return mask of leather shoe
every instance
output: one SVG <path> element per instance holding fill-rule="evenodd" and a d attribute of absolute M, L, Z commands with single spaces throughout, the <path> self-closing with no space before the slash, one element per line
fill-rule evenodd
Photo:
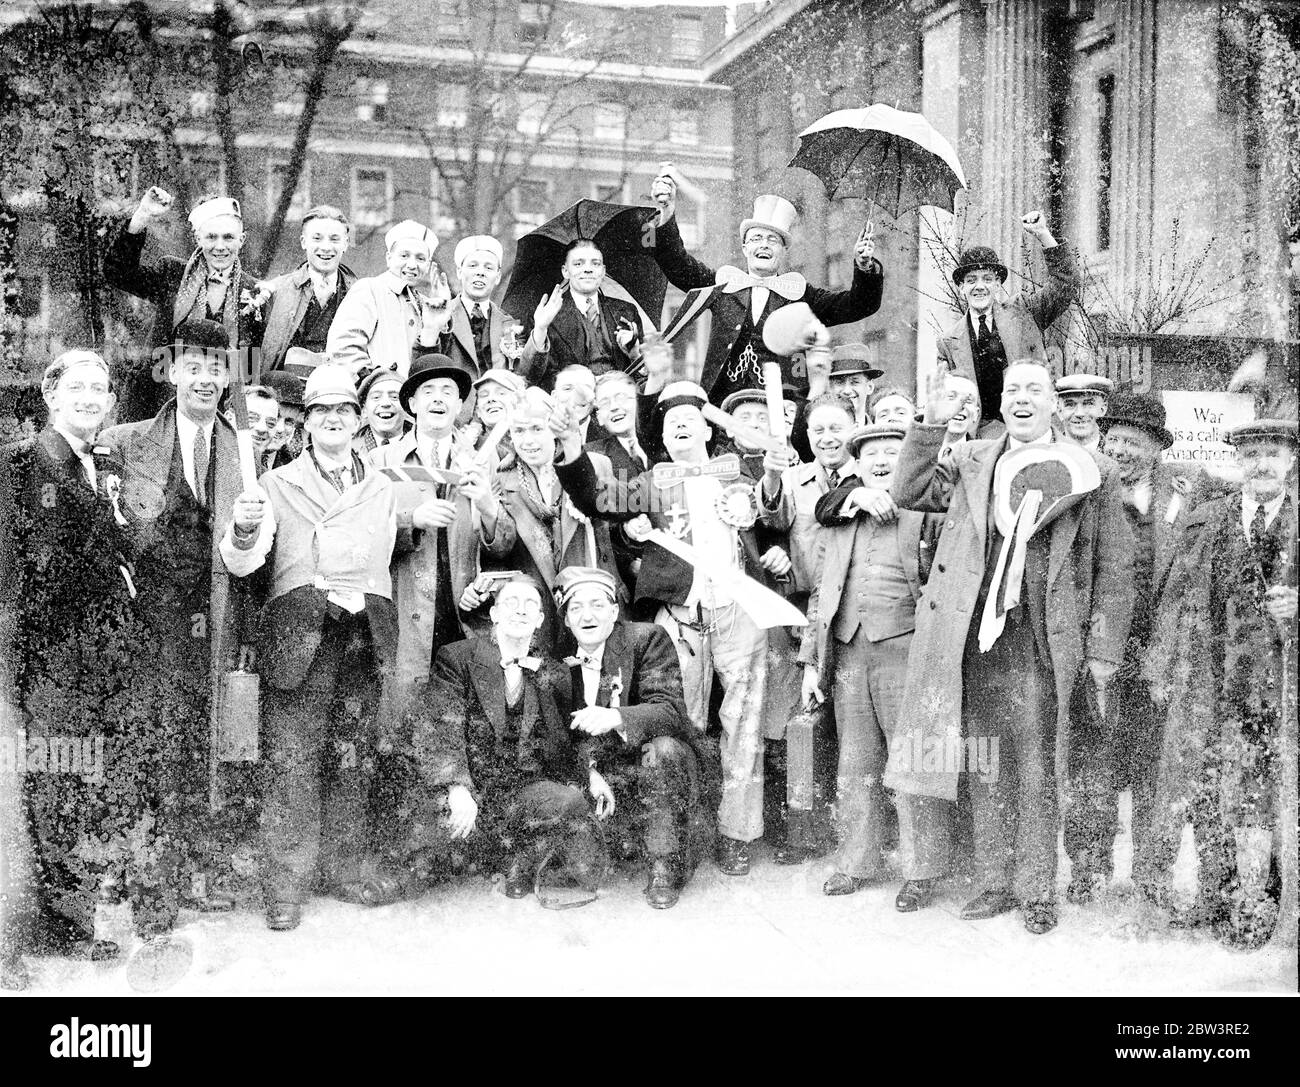
<path fill-rule="evenodd" d="M 961 913 L 961 918 L 967 920 L 980 920 L 989 919 L 1014 910 L 1018 903 L 1008 890 L 990 890 L 982 893 L 967 903 Z"/>
<path fill-rule="evenodd" d="M 868 881 L 852 876 L 845 873 L 836 871 L 825 882 L 823 886 L 823 893 L 830 896 L 851 895 Z"/>
<path fill-rule="evenodd" d="M 1055 927 L 1057 923 L 1057 912 L 1055 903 L 1048 901 L 1039 901 L 1025 904 L 1024 909 L 1024 922 L 1026 930 L 1034 934 L 1045 934 Z"/>
<path fill-rule="evenodd" d="M 663 859 L 654 859 L 649 880 L 644 893 L 650 907 L 658 909 L 668 909 L 676 904 L 680 896 L 680 888 L 671 863 Z"/>
<path fill-rule="evenodd" d="M 750 866 L 749 843 L 722 836 L 718 859 L 717 863 L 720 871 L 727 875 L 738 876 L 749 874 Z"/>
<path fill-rule="evenodd" d="M 534 892 L 534 873 L 528 856 L 523 853 L 517 853 L 511 859 L 505 875 L 504 891 L 506 896 L 515 899 L 523 898 Z"/>
<path fill-rule="evenodd" d="M 930 904 L 934 894 L 934 880 L 930 879 L 906 880 L 896 897 L 895 904 L 897 912 L 914 912 L 924 908 Z"/>
<path fill-rule="evenodd" d="M 267 907 L 266 914 L 266 924 L 268 929 L 275 931 L 288 931 L 296 928 L 301 922 L 301 906 L 295 903 L 275 903 Z"/>

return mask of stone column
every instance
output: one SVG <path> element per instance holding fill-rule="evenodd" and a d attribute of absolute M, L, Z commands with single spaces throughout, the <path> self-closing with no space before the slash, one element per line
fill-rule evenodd
<path fill-rule="evenodd" d="M 1112 160 L 1113 288 L 1121 306 L 1128 301 L 1143 278 L 1152 249 L 1154 184 L 1155 76 L 1155 0 L 1116 0 L 1115 23 L 1115 59 L 1116 71 Z"/>

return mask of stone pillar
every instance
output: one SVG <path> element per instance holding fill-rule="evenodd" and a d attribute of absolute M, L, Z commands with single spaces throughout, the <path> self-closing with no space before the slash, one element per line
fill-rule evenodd
<path fill-rule="evenodd" d="M 1112 161 L 1112 200 L 1114 263 L 1113 290 L 1122 307 L 1128 302 L 1143 277 L 1152 251 L 1153 227 L 1155 111 L 1155 0 L 1116 0 L 1115 35 L 1115 98 Z"/>

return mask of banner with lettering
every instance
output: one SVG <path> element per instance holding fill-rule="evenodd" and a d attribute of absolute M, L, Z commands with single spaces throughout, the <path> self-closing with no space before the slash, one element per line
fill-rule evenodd
<path fill-rule="evenodd" d="M 1177 391 L 1165 390 L 1162 394 L 1167 414 L 1167 426 L 1175 442 L 1164 454 L 1165 462 L 1199 466 L 1218 478 L 1236 478 L 1236 458 L 1234 449 L 1223 438 L 1231 428 L 1255 419 L 1255 402 L 1252 394 L 1211 391 Z"/>

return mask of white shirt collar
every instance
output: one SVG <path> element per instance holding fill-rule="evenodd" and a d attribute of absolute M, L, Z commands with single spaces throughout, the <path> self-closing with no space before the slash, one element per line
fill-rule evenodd
<path fill-rule="evenodd" d="M 195 434 L 201 427 L 178 409 L 176 415 L 177 432 L 183 447 L 192 449 Z M 215 416 L 201 426 L 207 440 L 210 444 L 215 424 Z"/>
<path fill-rule="evenodd" d="M 53 429 L 64 438 L 74 453 L 83 461 L 91 459 L 89 449 L 93 443 L 79 438 L 63 427 L 54 424 Z"/>
<path fill-rule="evenodd" d="M 470 298 L 465 294 L 461 294 L 460 299 L 467 316 L 472 316 L 474 308 L 477 304 L 480 307 L 484 317 L 490 316 L 490 308 L 491 304 L 490 300 L 485 300 L 477 302 Z"/>
<path fill-rule="evenodd" d="M 981 315 L 976 313 L 973 309 L 968 309 L 967 313 L 971 330 L 973 334 L 978 334 L 978 317 Z M 996 331 L 996 323 L 992 306 L 983 314 L 987 319 L 987 325 L 990 331 Z"/>
<path fill-rule="evenodd" d="M 1242 492 L 1242 526 L 1248 537 L 1256 509 L 1261 505 L 1248 497 Z M 1270 527 L 1281 508 L 1286 496 L 1285 489 L 1277 497 L 1263 504 L 1265 515 L 1265 528 Z"/>
<path fill-rule="evenodd" d="M 322 294 L 327 296 L 332 295 L 337 288 L 338 280 L 338 273 L 337 268 L 331 275 L 326 276 L 309 267 L 309 279 L 314 291 L 318 296 Z"/>
<path fill-rule="evenodd" d="M 1027 441 L 1022 441 L 1007 433 L 1008 443 L 1008 451 L 1022 446 L 1031 445 L 1039 445 L 1052 444 L 1055 439 L 1050 426 L 1045 433 L 1037 438 Z"/>

